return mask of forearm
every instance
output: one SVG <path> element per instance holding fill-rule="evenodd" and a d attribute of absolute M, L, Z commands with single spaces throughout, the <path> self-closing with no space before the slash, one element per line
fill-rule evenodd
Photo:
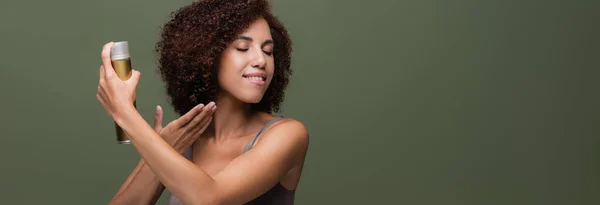
<path fill-rule="evenodd" d="M 130 204 L 155 204 L 158 199 L 164 190 L 165 188 L 142 158 L 136 167 L 128 177 L 124 184 L 123 184 L 110 202 L 109 205 Z"/>
<path fill-rule="evenodd" d="M 196 166 L 190 161 L 182 156 L 177 150 L 175 150 L 158 135 L 145 121 L 135 109 L 128 109 L 117 122 L 128 134 L 131 138 L 133 145 L 158 179 L 167 188 L 176 196 L 183 201 L 192 203 L 198 198 L 209 199 L 211 191 L 215 184 L 214 180 L 205 172 Z M 203 194 L 203 197 L 197 197 L 198 194 Z"/>

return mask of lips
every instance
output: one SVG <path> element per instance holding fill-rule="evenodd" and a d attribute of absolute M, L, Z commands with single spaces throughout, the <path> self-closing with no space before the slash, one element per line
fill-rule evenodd
<path fill-rule="evenodd" d="M 252 73 L 247 73 L 243 74 L 243 77 L 260 77 L 264 79 L 265 77 L 266 79 L 266 73 L 260 72 L 256 72 Z"/>
<path fill-rule="evenodd" d="M 253 76 L 251 77 L 244 77 L 247 79 L 253 81 L 262 81 L 266 80 L 262 77 Z"/>
<path fill-rule="evenodd" d="M 257 72 L 253 73 L 248 73 L 243 75 L 243 77 L 252 82 L 256 82 L 261 81 L 264 83 L 264 82 L 266 79 L 266 74 L 261 72 Z"/>
<path fill-rule="evenodd" d="M 259 77 L 251 77 L 249 78 L 244 78 L 246 79 L 251 83 L 258 85 L 264 85 L 265 83 L 266 82 Z"/>

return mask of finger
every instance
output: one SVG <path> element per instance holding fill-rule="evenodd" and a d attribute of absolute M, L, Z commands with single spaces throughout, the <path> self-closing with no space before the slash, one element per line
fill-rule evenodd
<path fill-rule="evenodd" d="M 100 95 L 101 94 L 97 94 L 96 97 L 97 99 L 101 104 L 104 109 L 105 113 L 109 116 L 111 116 L 107 109 L 106 105 L 104 101 Z"/>
<path fill-rule="evenodd" d="M 105 75 L 104 67 L 105 66 L 101 65 L 99 71 L 100 69 L 100 77 L 99 75 L 100 79 L 103 79 Z"/>
<path fill-rule="evenodd" d="M 197 126 L 200 128 L 194 131 L 192 136 L 200 136 L 208 127 L 212 121 L 213 119 L 212 115 L 211 117 L 209 117 L 203 126 Z"/>
<path fill-rule="evenodd" d="M 104 69 L 105 69 L 103 65 L 101 65 L 100 68 L 100 76 L 99 81 L 98 83 L 100 87 L 105 85 L 106 81 L 105 77 L 105 73 Z"/>
<path fill-rule="evenodd" d="M 199 134 L 203 133 L 206 128 L 207 127 L 208 127 L 211 122 L 213 118 L 213 115 L 216 110 L 216 106 L 215 106 L 209 111 L 208 111 L 206 116 L 198 123 L 193 127 L 191 133 L 198 134 Z"/>
<path fill-rule="evenodd" d="M 99 92 L 102 96 L 103 98 L 107 100 L 108 103 L 108 99 L 110 99 L 107 91 L 109 91 L 109 87 L 108 89 L 105 81 L 104 83 L 99 85 Z"/>
<path fill-rule="evenodd" d="M 214 112 L 216 108 L 216 106 L 214 102 L 210 102 L 203 110 L 200 114 L 195 117 L 191 122 L 186 125 L 186 129 L 190 130 L 191 133 L 197 132 L 200 128 L 201 129 L 204 124 L 212 115 Z"/>
<path fill-rule="evenodd" d="M 190 133 L 194 133 L 198 131 L 204 124 L 209 117 L 212 116 L 212 112 L 215 106 L 215 102 L 210 102 L 203 108 L 201 113 L 197 115 L 187 124 L 183 127 L 183 130 L 187 130 L 186 132 Z"/>
<path fill-rule="evenodd" d="M 210 102 L 202 109 L 201 113 L 194 117 L 189 123 L 185 125 L 184 129 L 189 131 L 192 132 L 194 131 L 196 127 L 200 127 L 200 123 L 205 119 L 209 116 L 210 112 L 214 106 L 214 102 Z"/>
<path fill-rule="evenodd" d="M 136 90 L 139 83 L 139 81 L 141 77 L 141 72 L 140 72 L 137 70 L 132 69 L 132 74 L 131 76 L 126 82 L 133 85 L 133 89 Z"/>
<path fill-rule="evenodd" d="M 109 101 L 109 100 L 106 93 L 104 91 L 102 87 L 103 86 L 98 86 L 97 99 L 100 101 L 104 108 L 106 112 L 109 116 L 111 116 L 109 112 L 109 106 L 107 102 Z"/>
<path fill-rule="evenodd" d="M 160 132 L 162 129 L 162 125 L 163 111 L 161 107 L 162 106 L 157 105 L 156 110 L 154 122 L 154 128 L 157 133 L 161 133 Z"/>
<path fill-rule="evenodd" d="M 173 121 L 174 125 L 176 128 L 180 128 L 184 126 L 190 122 L 193 118 L 201 112 L 204 107 L 204 105 L 203 104 L 199 104 L 193 108 L 185 114 L 179 118 L 177 120 Z"/>
<path fill-rule="evenodd" d="M 107 97 L 107 95 L 102 86 L 100 85 L 98 86 L 97 95 L 98 93 L 103 100 L 105 99 L 109 99 Z"/>
<path fill-rule="evenodd" d="M 104 45 L 101 53 L 101 57 L 105 72 L 105 76 L 107 77 L 111 76 L 115 76 L 116 74 L 112 67 L 111 58 L 110 58 L 112 46 L 115 44 L 112 42 L 110 42 Z"/>

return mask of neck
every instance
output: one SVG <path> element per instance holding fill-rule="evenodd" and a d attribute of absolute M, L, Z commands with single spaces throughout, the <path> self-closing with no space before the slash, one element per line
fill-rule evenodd
<path fill-rule="evenodd" d="M 207 131 L 214 133 L 215 139 L 218 141 L 224 141 L 231 138 L 240 137 L 247 130 L 252 118 L 253 114 L 251 110 L 250 104 L 242 102 L 227 94 L 219 94 L 215 102 L 217 109 L 213 116 L 212 122 Z"/>

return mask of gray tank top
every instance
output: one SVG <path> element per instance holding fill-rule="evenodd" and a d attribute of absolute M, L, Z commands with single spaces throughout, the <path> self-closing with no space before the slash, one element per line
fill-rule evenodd
<path fill-rule="evenodd" d="M 278 182 L 276 185 L 266 192 L 258 197 L 246 203 L 246 205 L 294 205 L 295 190 L 289 190 L 285 188 Z M 268 127 L 275 122 L 283 118 L 282 116 L 278 116 L 268 122 L 246 145 L 243 149 L 243 153 L 244 153 L 251 149 L 257 139 L 263 132 Z M 184 205 L 175 195 L 170 195 L 168 205 Z M 191 147 L 183 154 L 187 159 L 191 160 L 192 156 L 192 149 Z"/>

